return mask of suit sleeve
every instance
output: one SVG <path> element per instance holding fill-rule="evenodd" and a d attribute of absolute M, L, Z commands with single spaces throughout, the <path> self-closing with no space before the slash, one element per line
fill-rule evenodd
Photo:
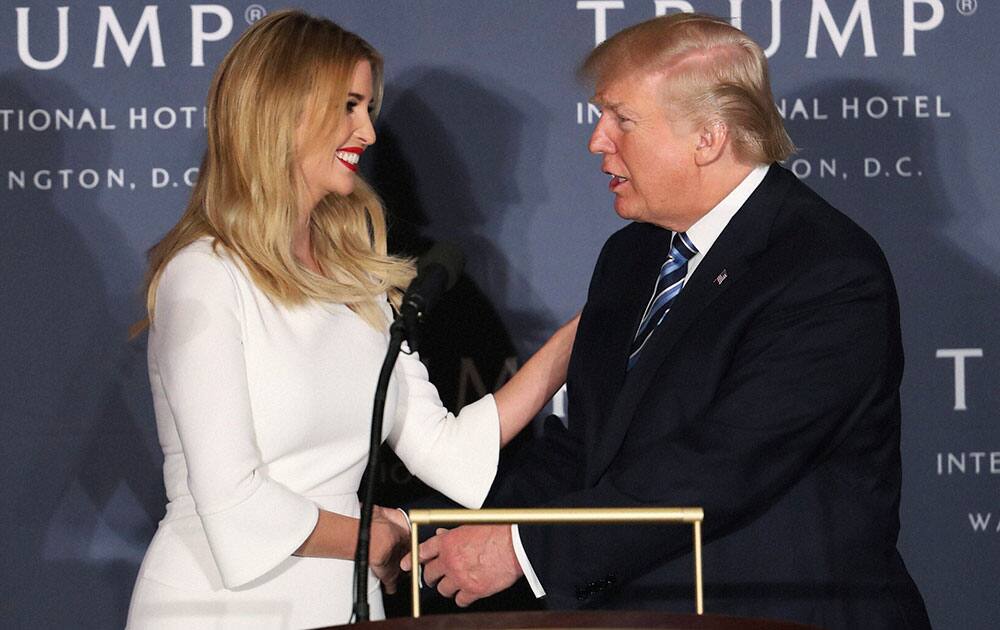
<path fill-rule="evenodd" d="M 568 397 L 571 403 L 566 424 L 557 416 L 551 415 L 544 420 L 542 436 L 525 445 L 513 460 L 506 463 L 497 479 L 486 500 L 487 507 L 506 508 L 516 508 L 539 505 L 582 488 L 584 476 L 584 462 L 583 427 L 574 422 L 572 404 L 574 387 L 573 366 L 578 357 L 573 355 L 570 362 L 570 372 L 567 384 Z M 596 262 L 588 291 L 588 300 L 595 287 L 602 283 L 607 260 L 615 246 L 615 235 L 604 244 Z M 581 321 L 589 316 L 588 310 L 584 308 Z"/>
<path fill-rule="evenodd" d="M 711 406 L 677 431 L 658 435 L 623 452 L 595 486 L 564 495 L 550 504 L 570 507 L 579 506 L 635 507 L 648 505 L 705 506 L 705 542 L 726 534 L 760 513 L 798 481 L 860 423 L 874 406 L 893 403 L 900 370 L 898 307 L 888 270 L 871 260 L 831 260 L 799 273 L 751 322 L 734 351 L 730 365 L 718 385 Z M 691 549 L 690 535 L 680 529 L 675 533 L 651 526 L 620 528 L 521 526 L 521 541 L 546 591 L 571 599 L 579 583 L 614 575 L 614 580 L 626 580 Z"/>
<path fill-rule="evenodd" d="M 543 436 L 535 439 L 517 454 L 517 458 L 503 467 L 508 472 L 499 476 L 490 491 L 485 503 L 488 508 L 516 508 L 538 505 L 581 488 L 583 476 L 582 446 L 578 434 L 565 426 L 556 415 L 545 418 Z"/>
<path fill-rule="evenodd" d="M 266 573 L 292 554 L 311 533 L 318 517 L 318 506 L 267 476 L 256 442 L 244 360 L 239 296 L 233 276 L 221 260 L 206 252 L 183 252 L 168 263 L 159 282 L 150 343 L 154 375 L 161 380 L 182 448 L 187 471 L 188 485 L 216 564 L 226 588 L 236 588 Z"/>

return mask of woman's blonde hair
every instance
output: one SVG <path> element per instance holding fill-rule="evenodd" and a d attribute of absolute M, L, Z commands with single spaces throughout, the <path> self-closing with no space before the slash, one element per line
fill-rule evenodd
<path fill-rule="evenodd" d="M 353 71 L 359 62 L 370 62 L 373 80 L 373 117 L 381 103 L 383 63 L 380 54 L 363 39 L 328 20 L 293 11 L 282 11 L 266 16 L 246 31 L 225 57 L 213 77 L 207 105 L 207 147 L 192 194 L 181 219 L 149 252 L 150 265 L 145 284 L 147 318 L 132 328 L 135 335 L 153 320 L 157 283 L 167 263 L 184 247 L 205 236 L 244 264 L 256 285 L 278 304 L 295 305 L 313 299 L 346 304 L 375 329 L 387 325 L 378 297 L 385 293 L 397 307 L 403 290 L 414 274 L 413 262 L 387 255 L 384 209 L 377 195 L 358 175 L 351 195 L 328 194 L 311 213 L 310 231 L 312 254 L 323 272 L 321 276 L 306 269 L 292 254 L 292 236 L 299 217 L 298 191 L 303 189 L 296 161 L 296 129 L 309 111 L 310 139 L 327 139 L 345 114 Z"/>
<path fill-rule="evenodd" d="M 786 131 L 772 96 L 767 59 L 761 48 L 743 32 L 722 19 L 704 14 L 675 13 L 646 21 L 624 29 L 595 48 L 584 61 L 580 73 L 585 78 L 597 81 L 637 73 L 650 74 L 663 73 L 667 79 L 663 82 L 666 100 L 686 118 L 695 124 L 704 125 L 716 120 L 724 122 L 733 133 L 733 149 L 737 158 L 748 162 L 767 163 L 784 160 L 796 150 Z"/>

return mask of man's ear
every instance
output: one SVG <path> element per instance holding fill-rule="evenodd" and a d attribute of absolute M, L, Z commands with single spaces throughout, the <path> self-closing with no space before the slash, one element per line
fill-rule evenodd
<path fill-rule="evenodd" d="M 725 148 L 729 141 L 729 130 L 727 125 L 724 121 L 716 119 L 705 124 L 698 133 L 695 157 L 695 161 L 698 166 L 706 166 L 712 164 L 721 157 Z"/>

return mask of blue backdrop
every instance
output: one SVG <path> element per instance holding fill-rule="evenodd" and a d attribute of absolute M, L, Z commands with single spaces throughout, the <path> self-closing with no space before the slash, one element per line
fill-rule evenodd
<path fill-rule="evenodd" d="M 787 163 L 799 176 L 874 234 L 887 253 L 900 291 L 907 365 L 904 383 L 902 553 L 924 595 L 936 628 L 1000 628 L 996 567 L 1000 556 L 1000 391 L 996 383 L 1000 352 L 994 317 L 1000 306 L 1000 187 L 994 174 L 1000 63 L 991 52 L 1000 20 L 998 3 L 982 0 L 566 0 L 502 2 L 309 0 L 301 7 L 332 18 L 369 39 L 386 56 L 387 82 L 378 143 L 365 159 L 367 172 L 391 206 L 398 246 L 415 248 L 435 238 L 459 242 L 470 255 L 463 292 L 478 299 L 473 313 L 450 320 L 473 334 L 466 346 L 432 357 L 432 371 L 449 405 L 459 406 L 500 381 L 559 323 L 580 308 L 595 257 L 606 237 L 620 226 L 596 159 L 585 148 L 595 115 L 573 73 L 582 56 L 607 35 L 660 12 L 692 9 L 730 16 L 768 49 L 776 95 L 799 153 Z M 177 220 L 204 146 L 203 105 L 213 68 L 247 25 L 280 5 L 221 2 L 217 4 L 3 0 L 0 4 L 0 264 L 0 537 L 4 550 L 0 626 L 120 628 L 139 561 L 164 507 L 160 463 L 146 373 L 144 339 L 128 343 L 125 330 L 141 315 L 140 283 L 146 250 Z"/>

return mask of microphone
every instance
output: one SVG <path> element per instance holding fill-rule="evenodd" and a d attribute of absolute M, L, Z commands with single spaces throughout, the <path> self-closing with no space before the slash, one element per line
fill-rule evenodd
<path fill-rule="evenodd" d="M 361 509 L 355 557 L 354 578 L 354 619 L 358 622 L 369 621 L 369 606 L 367 596 L 367 578 L 375 483 L 385 404 L 389 381 L 405 335 L 412 351 L 417 351 L 418 341 L 418 327 L 423 317 L 436 303 L 443 293 L 456 283 L 464 264 L 464 256 L 456 246 L 445 243 L 437 243 L 419 260 L 417 274 L 404 295 L 400 309 L 400 316 L 391 324 L 389 344 L 376 387 L 373 407 L 369 451 L 364 485 L 361 489 Z"/>
<path fill-rule="evenodd" d="M 430 311 L 444 293 L 455 285 L 464 267 L 464 256 L 459 248 L 446 242 L 438 242 L 418 261 L 417 274 L 405 292 L 400 310 L 410 348 L 414 352 L 419 351 L 419 335 L 418 328 L 426 313 Z"/>

